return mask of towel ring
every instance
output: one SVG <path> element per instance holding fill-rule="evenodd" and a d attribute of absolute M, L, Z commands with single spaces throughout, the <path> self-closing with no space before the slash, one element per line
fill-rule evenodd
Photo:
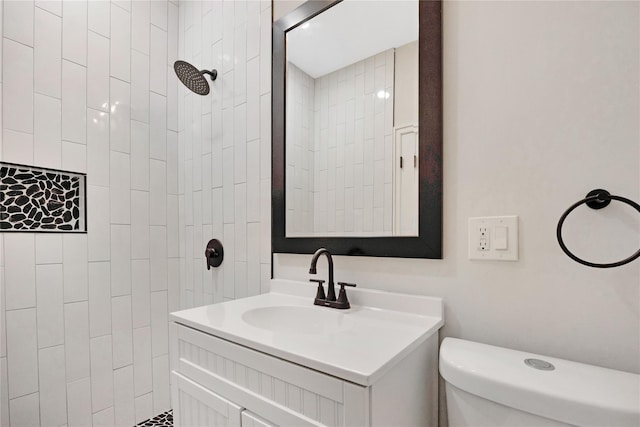
<path fill-rule="evenodd" d="M 585 204 L 593 209 L 601 209 L 609 205 L 612 200 L 620 201 L 631 206 L 640 212 L 640 205 L 633 201 L 620 196 L 612 195 L 607 191 L 602 189 L 597 189 L 589 192 L 585 198 L 577 202 L 568 208 L 561 216 L 557 228 L 557 236 L 558 242 L 563 251 L 572 259 L 577 262 L 584 265 L 597 268 L 609 268 L 621 266 L 631 262 L 640 257 L 640 249 L 629 257 L 620 261 L 612 263 L 594 263 L 583 260 L 570 252 L 564 243 L 561 233 L 563 224 L 566 218 L 574 209 L 583 204 Z"/>

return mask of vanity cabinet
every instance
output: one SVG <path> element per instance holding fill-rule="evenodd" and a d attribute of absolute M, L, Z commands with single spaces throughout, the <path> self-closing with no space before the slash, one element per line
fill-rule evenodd
<path fill-rule="evenodd" d="M 170 326 L 171 342 L 171 383 L 175 427 L 210 426 L 239 426 L 264 427 L 287 426 L 437 426 L 437 375 L 438 333 L 434 333 L 414 348 L 372 384 L 357 384 L 218 337 L 179 323 L 174 319 Z"/>

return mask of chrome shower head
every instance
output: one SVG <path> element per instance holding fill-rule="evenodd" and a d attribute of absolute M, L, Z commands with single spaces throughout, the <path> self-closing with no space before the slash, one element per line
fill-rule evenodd
<path fill-rule="evenodd" d="M 214 68 L 212 71 L 204 70 L 200 71 L 192 65 L 184 61 L 179 60 L 174 63 L 174 69 L 177 76 L 184 85 L 193 92 L 200 95 L 207 95 L 210 91 L 208 83 L 203 74 L 208 74 L 213 82 L 217 76 L 217 72 Z"/>

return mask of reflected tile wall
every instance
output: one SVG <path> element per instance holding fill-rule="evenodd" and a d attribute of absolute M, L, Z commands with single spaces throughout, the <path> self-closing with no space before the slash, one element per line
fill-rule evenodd
<path fill-rule="evenodd" d="M 297 126 L 288 125 L 287 135 L 293 135 L 296 145 L 287 144 L 287 228 L 287 234 L 310 233 L 370 232 L 391 233 L 393 202 L 391 193 L 393 154 L 392 140 L 393 128 L 393 113 L 394 49 L 389 50 L 314 79 L 291 63 L 287 63 L 288 81 L 292 88 L 287 95 L 288 115 Z"/>

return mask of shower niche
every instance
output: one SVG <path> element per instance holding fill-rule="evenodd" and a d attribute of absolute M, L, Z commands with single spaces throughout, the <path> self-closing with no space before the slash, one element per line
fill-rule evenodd
<path fill-rule="evenodd" d="M 87 229 L 86 212 L 86 174 L 38 167 L 0 162 L 0 232 L 55 232 L 86 233 Z"/>

